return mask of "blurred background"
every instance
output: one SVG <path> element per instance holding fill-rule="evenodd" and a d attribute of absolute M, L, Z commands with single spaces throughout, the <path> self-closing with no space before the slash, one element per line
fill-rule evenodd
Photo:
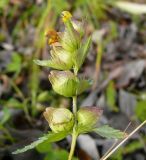
<path fill-rule="evenodd" d="M 100 121 L 101 124 L 108 124 L 118 129 L 125 130 L 129 133 L 146 119 L 146 0 L 127 1 L 109 0 L 0 0 L 0 160 L 24 160 L 28 159 L 35 160 L 66 160 L 70 146 L 70 137 L 56 143 L 43 146 L 19 155 L 12 155 L 11 152 L 30 143 L 49 130 L 49 127 L 42 114 L 46 107 L 50 106 L 71 108 L 71 100 L 58 95 L 53 91 L 47 77 L 51 69 L 46 68 L 42 68 L 33 63 L 33 59 L 48 59 L 49 55 L 49 46 L 46 38 L 44 34 L 46 28 L 53 28 L 58 31 L 63 29 L 63 24 L 60 19 L 60 15 L 63 10 L 69 10 L 75 19 L 83 21 L 87 36 L 92 34 L 92 44 L 87 58 L 80 72 L 82 75 L 93 79 L 93 86 L 83 94 L 78 97 L 78 106 L 98 106 L 103 107 L 104 111 Z M 92 133 L 79 136 L 75 153 L 75 160 L 98 160 L 111 147 L 115 140 L 105 139 Z M 139 131 L 120 148 L 108 159 L 115 160 L 146 160 L 146 126 Z"/>

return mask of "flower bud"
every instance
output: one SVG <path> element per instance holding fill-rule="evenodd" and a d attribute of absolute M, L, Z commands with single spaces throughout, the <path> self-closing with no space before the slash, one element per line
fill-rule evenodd
<path fill-rule="evenodd" d="M 78 79 L 72 72 L 68 71 L 51 71 L 50 76 L 49 74 L 49 79 L 55 92 L 57 92 L 57 93 L 66 97 L 71 97 L 75 96 L 77 91 L 78 85 L 79 84 Z"/>
<path fill-rule="evenodd" d="M 71 111 L 65 108 L 58 108 L 48 107 L 44 113 L 44 116 L 47 121 L 48 121 L 49 125 L 52 130 L 52 131 L 57 132 L 65 131 L 69 131 L 73 128 L 74 122 L 74 118 L 72 112 L 69 112 Z"/>
<path fill-rule="evenodd" d="M 77 113 L 78 127 L 80 130 L 93 129 L 96 125 L 99 119 L 102 114 L 103 110 L 101 108 L 95 107 L 82 107 L 84 108 L 80 108 Z"/>

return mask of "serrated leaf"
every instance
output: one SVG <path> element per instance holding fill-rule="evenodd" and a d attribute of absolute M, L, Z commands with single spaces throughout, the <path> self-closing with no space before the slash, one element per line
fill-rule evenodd
<path fill-rule="evenodd" d="M 21 149 L 19 149 L 13 152 L 13 154 L 17 154 L 21 153 L 26 152 L 26 151 L 34 148 L 40 144 L 41 144 L 46 141 L 49 142 L 55 142 L 61 140 L 66 137 L 69 133 L 67 132 L 60 132 L 56 133 L 50 132 L 50 133 L 45 135 L 42 137 L 41 137 L 36 141 L 35 141 L 29 145 L 28 145 Z"/>
<path fill-rule="evenodd" d="M 113 128 L 107 125 L 104 125 L 98 128 L 94 128 L 96 129 L 92 130 L 101 136 L 107 138 L 116 139 L 120 139 L 124 138 L 126 134 L 123 132 L 119 130 Z"/>
<path fill-rule="evenodd" d="M 119 1 L 115 3 L 116 6 L 121 9 L 125 11 L 130 13 L 139 15 L 140 14 L 146 14 L 146 4 L 142 4 L 129 2 L 123 1 Z"/>

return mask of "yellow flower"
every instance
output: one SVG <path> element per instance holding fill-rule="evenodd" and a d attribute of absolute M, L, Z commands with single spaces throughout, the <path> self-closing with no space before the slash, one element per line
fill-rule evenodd
<path fill-rule="evenodd" d="M 45 31 L 45 35 L 48 39 L 48 44 L 51 45 L 59 41 L 59 36 L 57 32 L 53 29 L 48 29 Z"/>
<path fill-rule="evenodd" d="M 70 12 L 66 11 L 63 11 L 62 14 L 62 19 L 64 23 L 71 19 L 72 16 Z"/>

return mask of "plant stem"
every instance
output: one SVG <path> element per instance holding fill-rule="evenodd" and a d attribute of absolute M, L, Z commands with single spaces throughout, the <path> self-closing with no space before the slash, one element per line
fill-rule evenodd
<path fill-rule="evenodd" d="M 68 160 L 72 160 L 72 159 L 74 152 L 75 149 L 77 136 L 78 136 L 76 128 L 77 128 L 77 96 L 74 96 L 73 99 L 73 108 L 74 120 L 74 124 L 72 136 L 72 140 L 71 147 L 69 155 Z"/>
<path fill-rule="evenodd" d="M 94 91 L 97 86 L 99 75 L 101 64 L 101 62 L 103 54 L 103 46 L 102 42 L 99 42 L 98 44 L 97 51 L 96 64 L 96 66 L 94 76 L 94 82 L 92 87 L 92 91 L 93 89 Z"/>
<path fill-rule="evenodd" d="M 77 122 L 77 96 L 74 96 L 73 99 L 73 112 L 75 120 L 75 126 Z"/>
<path fill-rule="evenodd" d="M 68 160 L 72 160 L 73 154 L 74 156 L 74 151 L 75 149 L 77 136 L 75 126 L 73 129 L 72 140 L 71 147 L 69 155 Z"/>

